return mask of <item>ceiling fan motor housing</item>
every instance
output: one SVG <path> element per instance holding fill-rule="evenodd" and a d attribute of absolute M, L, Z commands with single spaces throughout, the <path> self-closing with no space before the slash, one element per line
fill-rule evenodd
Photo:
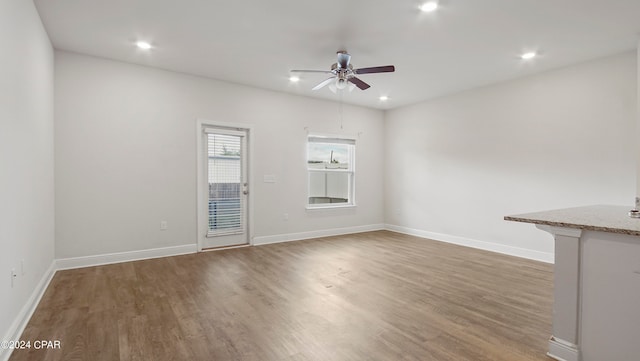
<path fill-rule="evenodd" d="M 337 75 L 339 74 L 352 75 L 353 75 L 353 66 L 350 64 L 348 64 L 347 68 L 342 68 L 338 63 L 334 63 L 331 68 L 331 72 Z"/>

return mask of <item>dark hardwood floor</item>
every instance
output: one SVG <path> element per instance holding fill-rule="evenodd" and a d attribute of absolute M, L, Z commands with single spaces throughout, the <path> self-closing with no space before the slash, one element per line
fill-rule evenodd
<path fill-rule="evenodd" d="M 37 360 L 154 360 L 468 360 L 551 360 L 545 356 L 547 341 L 551 331 L 553 265 L 423 239 L 385 231 L 380 231 L 272 245 L 225 250 L 57 272 L 22 336 L 23 340 L 61 340 L 61 349 L 14 351 L 10 361 Z"/>

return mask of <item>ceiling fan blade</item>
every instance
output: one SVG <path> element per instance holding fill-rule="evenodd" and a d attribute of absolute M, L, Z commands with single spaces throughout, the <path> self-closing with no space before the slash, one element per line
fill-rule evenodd
<path fill-rule="evenodd" d="M 335 78 L 336 77 L 330 77 L 320 83 L 313 88 L 311 89 L 314 90 L 314 91 L 322 88 L 332 82 Z"/>
<path fill-rule="evenodd" d="M 348 78 L 348 81 L 356 85 L 359 89 L 364 90 L 368 89 L 371 86 L 368 84 L 356 77 L 350 77 L 352 78 Z"/>
<path fill-rule="evenodd" d="M 345 69 L 347 69 L 349 65 L 350 61 L 351 55 L 343 51 L 337 53 L 337 62 L 340 68 Z"/>
<path fill-rule="evenodd" d="M 324 73 L 329 74 L 327 73 L 332 73 L 331 71 L 321 70 L 290 70 L 290 72 L 305 73 Z"/>
<path fill-rule="evenodd" d="M 370 67 L 366 68 L 355 69 L 352 71 L 356 74 L 366 74 L 375 73 L 394 72 L 395 68 L 392 64 L 387 66 Z"/>

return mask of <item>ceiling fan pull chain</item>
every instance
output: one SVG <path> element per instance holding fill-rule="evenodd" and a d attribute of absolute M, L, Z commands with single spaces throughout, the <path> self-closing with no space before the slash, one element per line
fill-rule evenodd
<path fill-rule="evenodd" d="M 343 92 L 338 92 L 339 94 L 339 115 L 340 125 L 340 129 L 343 130 Z"/>

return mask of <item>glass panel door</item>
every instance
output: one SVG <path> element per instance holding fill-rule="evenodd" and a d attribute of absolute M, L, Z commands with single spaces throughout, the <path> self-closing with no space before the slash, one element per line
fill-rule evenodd
<path fill-rule="evenodd" d="M 247 218 L 247 200 L 248 188 L 246 172 L 246 132 L 228 130 L 212 128 L 205 128 L 206 141 L 207 205 L 208 228 L 203 244 L 203 248 L 210 248 L 244 244 L 248 243 L 246 222 Z"/>

